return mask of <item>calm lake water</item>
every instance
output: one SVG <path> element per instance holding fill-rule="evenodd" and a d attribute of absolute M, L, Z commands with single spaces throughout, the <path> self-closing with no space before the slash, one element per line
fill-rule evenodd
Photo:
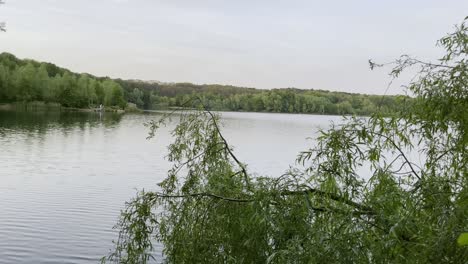
<path fill-rule="evenodd" d="M 171 141 L 169 131 L 174 124 L 160 130 L 155 139 L 145 140 L 149 130 L 143 124 L 158 117 L 159 113 L 118 115 L 93 113 L 27 112 L 16 112 L 0 111 L 0 263 L 97 263 L 100 258 L 108 253 L 117 234 L 112 228 L 118 220 L 119 213 L 126 201 L 133 197 L 138 188 L 152 189 L 163 179 L 170 165 L 164 158 L 167 153 L 166 148 Z M 269 176 L 279 175 L 292 166 L 299 151 L 307 149 L 313 142 L 305 138 L 315 136 L 318 127 L 327 127 L 330 121 L 339 122 L 341 117 L 283 114 L 241 113 L 222 112 L 223 133 L 235 150 L 238 157 L 247 164 L 250 171 Z"/>

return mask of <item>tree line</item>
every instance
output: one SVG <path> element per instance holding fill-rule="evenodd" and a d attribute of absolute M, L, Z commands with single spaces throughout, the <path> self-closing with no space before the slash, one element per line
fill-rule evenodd
<path fill-rule="evenodd" d="M 50 63 L 38 62 L 31 60 L 22 60 L 9 53 L 2 53 L 0 56 L 0 102 L 23 102 L 40 101 L 58 103 L 66 107 L 86 108 L 96 106 L 102 104 L 106 106 L 113 106 L 123 108 L 127 105 L 122 87 L 116 82 L 108 78 L 98 78 L 88 74 L 78 74 L 62 68 Z"/>
<path fill-rule="evenodd" d="M 339 114 L 348 114 L 367 115 L 378 112 L 386 114 L 394 113 L 404 105 L 412 101 L 408 96 L 389 96 L 358 94 L 317 90 L 309 90 L 290 88 L 265 90 L 224 85 L 199 85 L 188 83 L 152 83 L 141 81 L 117 79 L 126 92 L 129 102 L 135 103 L 139 107 L 147 109 L 158 109 L 170 107 L 195 107 L 196 103 L 186 105 L 194 95 L 203 101 L 204 105 L 213 110 L 229 111 L 265 112 L 288 113 Z"/>
<path fill-rule="evenodd" d="M 188 83 L 168 83 L 148 82 L 133 80 L 111 79 L 107 77 L 98 77 L 84 73 L 74 73 L 51 63 L 41 62 L 26 59 L 22 60 L 9 53 L 1 53 L 0 58 L 0 102 L 23 102 L 40 101 L 58 103 L 66 107 L 87 108 L 101 105 L 124 108 L 130 103 L 141 109 L 164 109 L 178 107 L 195 107 L 194 102 L 188 103 L 196 95 L 210 110 L 229 111 L 327 114 L 345 114 L 368 115 L 378 112 L 391 115 L 411 100 L 408 96 L 389 96 L 357 94 L 319 90 L 307 90 L 291 88 L 266 90 L 225 85 L 199 85 Z"/>

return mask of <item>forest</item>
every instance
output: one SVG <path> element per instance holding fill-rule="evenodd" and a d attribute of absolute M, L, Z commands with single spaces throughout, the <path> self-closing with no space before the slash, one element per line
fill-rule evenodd
<path fill-rule="evenodd" d="M 65 107 L 86 108 L 102 104 L 106 106 L 113 106 L 124 108 L 127 104 L 122 87 L 116 82 L 108 78 L 97 78 L 88 74 L 78 74 L 62 68 L 50 63 L 37 62 L 32 60 L 22 60 L 9 53 L 2 53 L 0 56 L 0 102 L 22 102 L 43 101 L 47 103 L 58 103 Z"/>
<path fill-rule="evenodd" d="M 407 96 L 389 96 L 358 94 L 320 90 L 309 90 L 290 88 L 265 90 L 224 85 L 200 85 L 188 83 L 162 83 L 133 80 L 112 79 L 108 77 L 98 77 L 84 73 L 76 73 L 47 62 L 39 62 L 27 59 L 19 59 L 10 53 L 1 53 L 0 58 L 0 102 L 25 102 L 38 101 L 58 103 L 65 107 L 84 108 L 94 107 L 102 104 L 110 107 L 127 108 L 127 103 L 131 103 L 140 109 L 161 109 L 196 106 L 190 100 L 195 94 L 210 110 L 231 111 L 325 114 L 342 115 L 354 114 L 359 115 L 369 115 L 377 112 L 390 115 L 412 100 Z"/>
<path fill-rule="evenodd" d="M 195 93 L 203 101 L 206 106 L 213 110 L 257 112 L 296 113 L 330 114 L 335 115 L 349 114 L 366 115 L 379 112 L 389 115 L 410 101 L 409 97 L 403 96 L 386 96 L 358 94 L 320 90 L 308 90 L 292 88 L 275 89 L 267 90 L 221 85 L 199 85 L 188 83 L 151 83 L 140 81 L 131 81 L 117 80 L 125 90 L 129 101 L 136 104 L 140 107 L 148 109 L 154 109 L 172 107 L 186 107 L 186 103 Z"/>

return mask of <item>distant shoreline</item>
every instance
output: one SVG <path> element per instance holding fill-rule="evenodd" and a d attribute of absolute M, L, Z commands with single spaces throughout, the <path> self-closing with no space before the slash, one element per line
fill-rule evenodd
<path fill-rule="evenodd" d="M 40 101 L 35 101 L 31 102 L 20 102 L 0 103 L 0 110 L 8 110 L 12 111 L 17 110 L 37 110 L 56 111 L 79 112 L 101 112 L 96 108 L 86 108 L 66 107 L 61 105 L 57 103 L 48 103 Z M 111 107 L 104 107 L 103 112 L 123 113 L 128 112 L 137 112 L 142 110 L 138 110 L 132 109 L 131 111 L 127 111 L 123 109 L 118 109 Z"/>
<path fill-rule="evenodd" d="M 24 111 L 24 110 L 29 111 L 35 110 L 50 111 L 76 112 L 91 113 L 99 113 L 98 108 L 86 108 L 66 107 L 56 103 L 48 103 L 40 101 L 34 101 L 32 102 L 20 102 L 0 103 L 0 110 L 7 111 L 15 111 L 19 110 Z M 102 112 L 109 113 L 116 113 L 120 114 L 129 113 L 163 113 L 172 112 L 176 113 L 180 111 L 195 111 L 198 109 L 194 108 L 172 107 L 153 109 L 143 109 L 132 107 L 127 108 L 129 109 L 117 109 L 113 107 L 104 107 Z M 269 114 L 305 115 L 337 116 L 368 116 L 370 115 L 356 114 L 343 114 L 321 113 L 302 113 L 280 112 L 258 111 L 242 111 L 224 110 L 212 109 L 209 111 L 224 113 L 246 113 Z"/>

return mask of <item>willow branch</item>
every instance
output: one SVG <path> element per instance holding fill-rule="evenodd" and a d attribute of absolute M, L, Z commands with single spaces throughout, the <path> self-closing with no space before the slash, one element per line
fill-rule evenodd
<path fill-rule="evenodd" d="M 405 161 L 408 165 L 415 176 L 420 180 L 421 180 L 421 178 L 419 174 L 417 173 L 412 164 L 414 164 L 413 163 L 409 161 L 409 160 L 399 146 L 389 137 L 385 135 L 375 132 L 369 132 L 374 134 L 385 138 L 391 142 L 391 143 L 398 151 L 402 156 Z"/>
<path fill-rule="evenodd" d="M 216 119 L 214 115 L 203 105 L 203 106 L 205 110 L 210 116 L 215 128 L 216 129 L 218 134 L 225 145 L 226 147 L 226 149 L 231 157 L 237 164 L 241 169 L 242 173 L 243 173 L 246 184 L 248 189 L 250 190 L 250 181 L 245 167 L 238 159 L 234 154 L 230 148 L 227 142 L 227 141 L 222 134 L 216 121 Z"/>
<path fill-rule="evenodd" d="M 368 214 L 373 214 L 373 210 L 369 207 L 353 201 L 344 197 L 334 194 L 322 191 L 317 189 L 311 188 L 308 189 L 295 191 L 286 190 L 288 191 L 282 191 L 280 194 L 283 196 L 297 195 L 310 194 L 315 194 L 320 196 L 327 197 L 335 201 L 343 203 L 356 208 Z"/>
<path fill-rule="evenodd" d="M 415 176 L 420 180 L 421 180 L 421 176 L 417 173 L 413 166 L 413 163 L 409 161 L 409 160 L 405 154 L 402 150 L 395 142 L 395 141 L 388 136 L 377 132 L 371 131 L 367 131 L 368 133 L 385 138 L 386 139 L 390 142 L 403 158 L 410 168 L 410 169 Z M 346 129 L 345 131 L 356 133 L 356 132 L 360 132 L 359 130 L 353 129 Z"/>
<path fill-rule="evenodd" d="M 174 174 L 176 174 L 184 167 L 190 163 L 201 157 L 207 153 L 207 152 L 212 150 L 212 148 L 223 143 L 217 143 L 202 152 L 193 157 L 186 160 L 185 162 L 177 164 L 174 169 L 175 169 Z M 221 151 L 225 149 L 226 147 L 224 146 L 220 149 L 216 151 Z"/>
<path fill-rule="evenodd" d="M 231 202 L 244 203 L 253 202 L 256 200 L 252 199 L 241 199 L 229 197 L 226 197 L 210 193 L 204 192 L 200 192 L 202 193 L 196 193 L 181 195 L 169 195 L 158 193 L 153 194 L 157 197 L 162 198 L 169 198 L 173 199 L 182 198 L 191 198 L 204 197 L 208 197 L 226 201 Z"/>
<path fill-rule="evenodd" d="M 325 197 L 333 200 L 347 205 L 355 208 L 359 210 L 358 212 L 352 212 L 360 215 L 364 214 L 369 215 L 374 215 L 372 208 L 353 201 L 344 197 L 334 194 L 311 188 L 309 189 L 294 191 L 289 190 L 280 192 L 280 196 L 297 196 L 307 194 L 313 194 Z M 196 198 L 201 197 L 207 197 L 221 200 L 229 202 L 244 203 L 248 203 L 257 201 L 259 200 L 251 197 L 242 199 L 240 198 L 227 197 L 211 193 L 205 192 L 201 192 L 199 193 L 184 194 L 176 195 L 172 195 L 159 193 L 155 193 L 154 196 L 159 198 L 176 199 Z M 333 210 L 330 208 L 320 207 L 322 208 L 315 208 L 319 211 Z"/>

